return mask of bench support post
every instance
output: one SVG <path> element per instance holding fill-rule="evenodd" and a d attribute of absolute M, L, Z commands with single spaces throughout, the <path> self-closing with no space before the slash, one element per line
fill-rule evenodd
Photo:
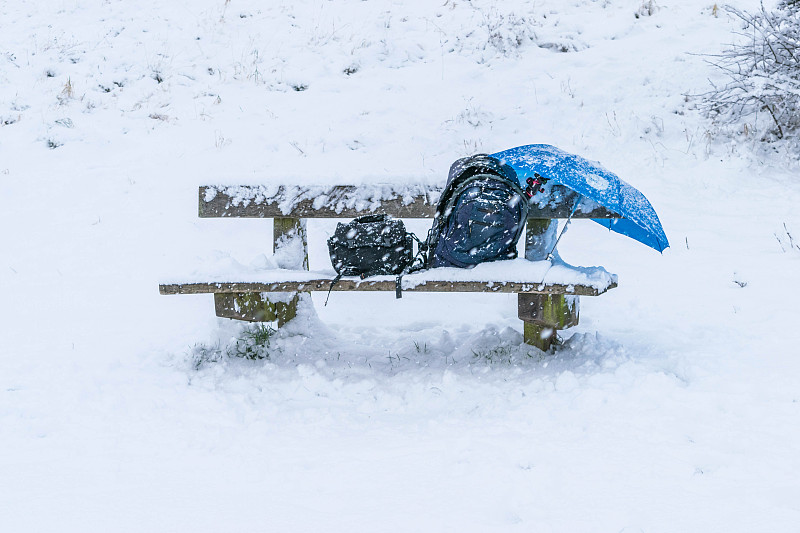
<path fill-rule="evenodd" d="M 302 252 L 298 256 L 279 259 L 278 267 L 287 268 L 309 270 L 307 239 L 306 219 L 281 217 L 273 219 L 273 247 L 277 256 L 281 247 L 302 247 Z M 278 327 L 282 327 L 287 322 L 296 317 L 299 298 L 299 294 L 295 293 L 289 301 L 275 302 L 275 317 Z"/>
<path fill-rule="evenodd" d="M 537 324 L 530 322 L 523 322 L 523 328 L 524 342 L 529 345 L 533 346 L 544 352 L 548 352 L 557 339 L 557 330 L 554 328 Z"/>
<path fill-rule="evenodd" d="M 278 328 L 295 316 L 297 309 L 297 293 L 289 302 L 273 302 L 268 299 L 265 293 L 215 293 L 214 296 L 216 316 L 226 318 L 252 322 L 267 322 L 278 321 Z"/>
<path fill-rule="evenodd" d="M 579 324 L 579 297 L 560 294 L 529 294 L 519 293 L 518 298 L 518 316 L 524 323 L 524 342 L 545 351 L 549 350 L 553 343 L 557 341 L 557 331 Z M 553 219 L 528 219 L 526 229 L 525 258 L 532 261 L 546 260 L 556 241 L 558 222 Z"/>
<path fill-rule="evenodd" d="M 541 294 L 519 293 L 518 298 L 518 316 L 524 323 L 524 341 L 544 351 L 548 350 L 557 339 L 557 331 L 579 324 L 579 297 L 560 294 Z"/>
<path fill-rule="evenodd" d="M 269 300 L 267 293 L 224 293 L 215 295 L 215 311 L 217 316 L 227 318 L 255 322 L 268 322 L 277 321 L 277 326 L 281 327 L 296 316 L 299 299 L 299 293 L 287 293 L 284 298 Z M 306 226 L 305 220 L 294 218 L 274 218 L 273 239 L 275 255 L 279 267 L 308 270 L 308 256 Z"/>

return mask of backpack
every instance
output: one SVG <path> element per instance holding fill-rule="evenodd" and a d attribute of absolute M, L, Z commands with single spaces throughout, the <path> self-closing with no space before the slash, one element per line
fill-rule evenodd
<path fill-rule="evenodd" d="M 515 258 L 517 254 L 516 245 L 524 229 L 528 213 L 528 198 L 519 183 L 515 172 L 511 167 L 488 155 L 480 154 L 457 160 L 450 169 L 447 183 L 438 204 L 432 227 L 428 234 L 427 245 L 428 250 L 427 267 L 446 266 L 468 268 L 483 262 Z"/>

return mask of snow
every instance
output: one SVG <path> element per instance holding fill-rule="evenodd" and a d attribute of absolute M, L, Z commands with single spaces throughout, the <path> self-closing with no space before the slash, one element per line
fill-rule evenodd
<path fill-rule="evenodd" d="M 448 268 L 438 268 L 405 275 L 402 279 L 403 288 L 411 288 L 429 281 L 474 281 L 503 284 L 508 282 L 572 286 L 581 285 L 594 288 L 603 293 L 611 285 L 618 282 L 618 278 L 601 267 L 574 267 L 559 260 L 549 261 L 531 261 L 520 259 L 481 264 L 470 269 Z M 302 261 L 302 246 L 297 246 L 293 258 L 291 253 L 285 253 L 289 258 L 276 262 L 262 255 L 255 259 L 248 265 L 244 265 L 229 255 L 220 252 L 202 262 L 202 266 L 183 274 L 164 275 L 157 281 L 164 284 L 197 283 L 272 283 L 292 281 L 300 282 L 323 279 L 333 280 L 337 273 L 331 268 L 309 271 L 296 269 Z M 371 276 L 369 280 L 394 280 L 396 276 Z M 282 257 L 287 248 L 282 248 L 279 253 Z M 301 241 L 293 241 L 292 246 L 299 245 Z"/>
<path fill-rule="evenodd" d="M 440 197 L 443 187 L 435 187 L 412 183 L 365 183 L 349 175 L 345 184 L 356 187 L 345 189 L 339 189 L 333 194 L 330 186 L 300 186 L 289 183 L 269 185 L 240 185 L 230 186 L 210 185 L 205 189 L 204 200 L 208 203 L 221 193 L 227 196 L 229 205 L 246 207 L 252 203 L 276 202 L 281 212 L 288 215 L 303 200 L 312 200 L 312 205 L 316 210 L 327 206 L 339 215 L 344 209 L 375 210 L 380 207 L 382 201 L 399 198 L 404 206 L 411 204 L 416 197 L 424 197 L 429 204 L 435 205 Z"/>
<path fill-rule="evenodd" d="M 800 186 L 794 154 L 751 150 L 752 138 L 721 139 L 695 109 L 693 98 L 721 76 L 697 54 L 719 52 L 738 26 L 724 11 L 688 0 L 661 0 L 648 17 L 639 0 L 389 2 L 209 0 L 20 2 L 0 4 L 3 35 L 0 56 L 0 282 L 0 528 L 4 531 L 692 531 L 795 531 L 800 520 L 800 379 L 797 276 L 800 266 Z M 542 142 L 599 162 L 648 196 L 673 246 L 662 254 L 587 221 L 573 220 L 559 244 L 560 257 L 574 265 L 599 265 L 619 275 L 619 286 L 598 297 L 581 297 L 581 320 L 555 355 L 524 345 L 514 295 L 496 294 L 339 293 L 272 336 L 269 360 L 197 360 L 198 349 L 230 346 L 243 326 L 215 317 L 209 295 L 162 297 L 156 287 L 163 275 L 185 275 L 213 254 L 246 270 L 273 267 L 269 221 L 197 218 L 197 186 L 364 183 L 443 185 L 451 162 L 460 156 Z M 329 269 L 324 242 L 336 225 L 334 220 L 308 222 L 311 270 Z M 408 221 L 409 229 L 422 236 L 431 221 Z M 757 9 L 757 0 L 733 0 L 737 9 Z"/>

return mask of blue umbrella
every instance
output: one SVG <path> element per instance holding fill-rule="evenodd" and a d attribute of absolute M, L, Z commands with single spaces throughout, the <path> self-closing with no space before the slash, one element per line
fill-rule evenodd
<path fill-rule="evenodd" d="M 616 213 L 623 218 L 591 219 L 617 233 L 625 235 L 661 252 L 668 247 L 669 243 L 656 213 L 652 206 L 642 193 L 599 164 L 561 150 L 553 146 L 541 144 L 534 144 L 509 149 L 490 155 L 515 169 L 523 189 L 526 185 L 524 179 L 537 173 L 555 183 L 562 185 Z"/>

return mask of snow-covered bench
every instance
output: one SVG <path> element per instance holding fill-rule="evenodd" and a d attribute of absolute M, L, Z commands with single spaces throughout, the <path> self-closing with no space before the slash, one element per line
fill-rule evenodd
<path fill-rule="evenodd" d="M 289 246 L 300 250 L 300 260 L 291 268 L 232 272 L 214 275 L 204 282 L 190 281 L 160 284 L 160 293 L 164 295 L 214 293 L 216 316 L 247 321 L 277 321 L 279 327 L 296 316 L 300 293 L 329 290 L 335 274 L 334 270 L 308 271 L 306 218 L 352 218 L 374 212 L 382 212 L 398 218 L 432 218 L 441 189 L 424 185 L 404 185 L 402 189 L 378 185 L 374 186 L 299 187 L 295 186 L 202 186 L 199 190 L 199 216 L 203 218 L 226 217 L 274 218 L 273 238 L 276 252 Z M 558 262 L 544 261 L 555 239 L 556 219 L 567 218 L 574 199 L 568 190 L 553 190 L 550 199 L 544 199 L 531 210 L 526 229 L 525 259 L 482 264 L 473 269 L 438 268 L 407 275 L 402 278 L 402 290 L 417 292 L 501 292 L 518 294 L 518 316 L 524 323 L 524 341 L 543 350 L 549 350 L 558 330 L 577 325 L 579 317 L 579 296 L 597 296 L 616 286 L 616 277 L 601 268 L 577 268 Z M 344 278 L 333 287 L 333 291 L 396 291 L 395 277 L 379 276 L 366 279 Z M 617 216 L 590 202 L 581 202 L 572 218 L 609 218 Z"/>

